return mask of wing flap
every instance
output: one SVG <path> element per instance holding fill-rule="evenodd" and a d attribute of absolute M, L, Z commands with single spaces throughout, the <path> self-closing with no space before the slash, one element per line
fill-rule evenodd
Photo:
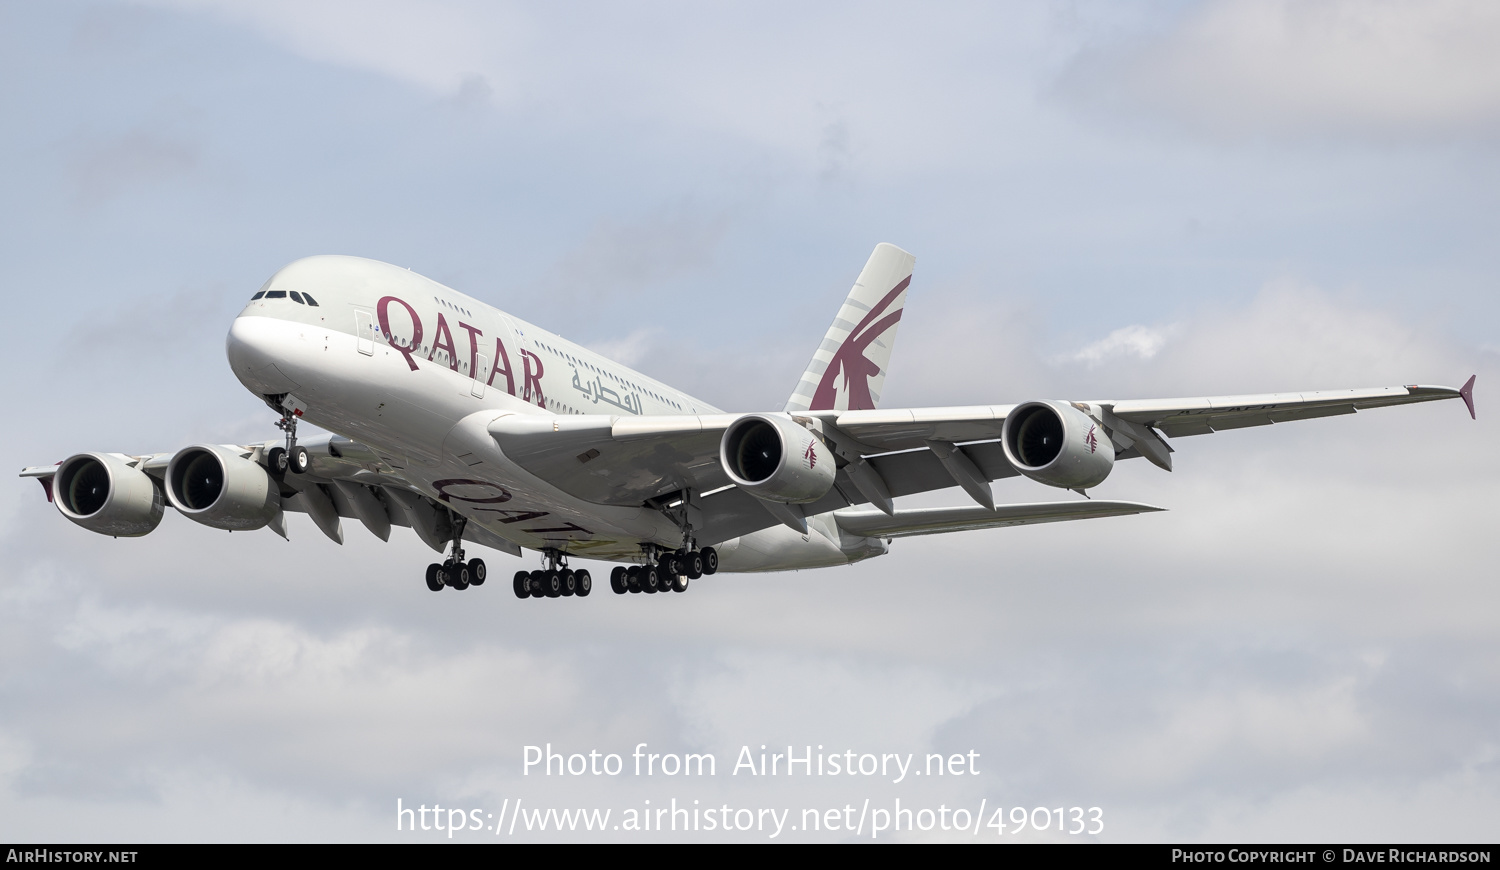
<path fill-rule="evenodd" d="M 1118 516 L 1160 511 L 1164 508 L 1141 503 L 1106 501 L 1077 501 L 1045 503 L 999 505 L 992 511 L 979 506 L 899 510 L 892 516 L 870 510 L 836 511 L 834 518 L 839 527 L 848 533 L 868 537 L 903 537 L 1007 526 Z"/>

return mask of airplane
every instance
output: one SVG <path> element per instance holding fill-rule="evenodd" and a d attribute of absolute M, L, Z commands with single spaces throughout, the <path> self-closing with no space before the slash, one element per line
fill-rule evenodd
<path fill-rule="evenodd" d="M 426 567 L 425 584 L 434 591 L 482 586 L 489 568 L 464 548 L 473 543 L 515 556 L 538 550 L 542 568 L 515 571 L 512 586 L 517 598 L 584 597 L 593 589 L 589 569 L 570 567 L 570 558 L 615 561 L 609 583 L 615 594 L 687 591 L 689 582 L 714 573 L 794 570 L 849 564 L 885 554 L 898 537 L 1162 511 L 1145 503 L 1093 500 L 996 505 L 990 482 L 1015 475 L 1085 496 L 1108 477 L 1117 461 L 1140 458 L 1170 472 L 1174 442 L 1181 437 L 1343 414 L 1391 405 L 1461 398 L 1474 418 L 1473 376 L 1460 388 L 1418 385 L 1332 391 L 1149 400 L 1028 400 L 1017 404 L 884 409 L 879 402 L 916 259 L 893 244 L 876 246 L 782 411 L 730 413 L 408 269 L 351 256 L 313 256 L 276 271 L 234 320 L 225 341 L 229 364 L 240 382 L 278 414 L 283 437 L 249 445 L 195 444 L 167 454 L 79 453 L 51 466 L 26 467 L 64 517 L 92 532 L 138 537 L 157 529 L 167 508 L 212 528 L 239 532 L 267 528 L 285 538 L 287 512 L 304 513 L 331 540 L 344 543 L 342 519 L 356 520 L 381 541 L 403 525 L 445 558 Z M 957 487 L 975 503 L 952 507 L 905 509 L 894 504 L 901 496 Z M 327 431 L 313 438 L 297 436 L 303 421 Z"/>

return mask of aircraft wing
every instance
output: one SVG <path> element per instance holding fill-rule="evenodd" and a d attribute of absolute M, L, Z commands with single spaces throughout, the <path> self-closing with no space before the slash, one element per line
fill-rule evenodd
<path fill-rule="evenodd" d="M 356 520 L 382 540 L 387 540 L 392 526 L 409 527 L 435 551 L 443 552 L 452 532 L 448 513 L 393 472 L 373 451 L 350 439 L 324 434 L 301 439 L 299 443 L 308 449 L 313 463 L 305 474 L 286 474 L 276 480 L 279 510 L 307 514 L 330 540 L 343 544 L 342 518 Z M 115 459 L 156 479 L 163 486 L 173 453 L 158 453 L 135 456 L 109 453 Z M 475 523 L 465 527 L 465 540 L 518 556 L 521 548 Z M 258 462 L 279 440 L 249 445 L 217 445 L 232 455 Z M 38 479 L 51 502 L 57 465 L 24 467 L 20 476 Z M 287 537 L 284 522 L 278 514 L 268 525 L 278 534 Z"/>
<path fill-rule="evenodd" d="M 784 522 L 796 528 L 798 518 L 872 502 L 862 467 L 873 469 L 885 492 L 878 503 L 884 510 L 892 508 L 887 499 L 959 485 L 988 510 L 992 506 L 987 483 L 1020 474 L 1007 459 L 999 441 L 1006 417 L 1017 404 L 909 409 L 800 412 L 790 418 L 821 434 L 842 459 L 833 487 L 821 500 L 785 511 L 732 486 L 718 459 L 723 432 L 744 415 L 730 414 L 637 417 L 596 415 L 552 416 L 506 415 L 489 424 L 488 431 L 509 458 L 542 480 L 578 498 L 599 504 L 640 505 L 692 493 L 687 502 L 702 541 L 721 541 Z M 1472 413 L 1473 377 L 1461 388 L 1419 385 L 1349 390 L 1146 400 L 1103 400 L 1067 403 L 1100 423 L 1113 440 L 1117 459 L 1141 456 L 1170 471 L 1170 448 L 1164 438 L 1351 413 L 1370 408 L 1462 397 Z M 1004 524 L 999 512 L 985 517 L 984 524 Z"/>

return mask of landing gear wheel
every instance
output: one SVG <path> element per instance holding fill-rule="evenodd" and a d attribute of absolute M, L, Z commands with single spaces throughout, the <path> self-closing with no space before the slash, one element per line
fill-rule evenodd
<path fill-rule="evenodd" d="M 664 575 L 679 573 L 681 569 L 680 558 L 677 554 L 669 553 L 661 555 L 658 564 L 658 572 Z"/>
<path fill-rule="evenodd" d="M 293 448 L 288 455 L 288 462 L 290 470 L 297 474 L 302 474 L 306 472 L 310 469 L 311 461 L 310 455 L 306 448 L 299 445 Z"/>
<path fill-rule="evenodd" d="M 690 579 L 697 579 L 704 574 L 704 561 L 701 554 L 697 551 L 691 551 L 678 559 L 682 564 L 682 570 L 678 571 L 678 575 L 685 575 Z"/>
<path fill-rule="evenodd" d="M 627 569 L 626 576 L 627 588 L 630 593 L 639 593 L 643 591 L 641 579 L 642 575 L 642 569 L 638 566 L 632 566 Z"/>
<path fill-rule="evenodd" d="M 563 597 L 572 597 L 576 592 L 576 575 L 571 569 L 563 569 L 559 574 L 561 581 L 560 595 Z"/>
<path fill-rule="evenodd" d="M 626 583 L 626 575 L 627 569 L 623 566 L 616 566 L 611 570 L 610 579 L 610 588 L 616 594 L 625 594 L 628 590 Z"/>
<path fill-rule="evenodd" d="M 545 572 L 543 584 L 545 596 L 549 598 L 556 598 L 561 596 L 562 592 L 562 579 L 560 571 L 554 571 Z"/>
<path fill-rule="evenodd" d="M 475 559 L 468 562 L 471 585 L 478 586 L 482 586 L 487 578 L 487 569 L 482 559 Z"/>
<path fill-rule="evenodd" d="M 712 575 L 717 572 L 719 565 L 719 558 L 716 550 L 712 547 L 704 547 L 700 553 L 703 564 L 703 575 Z"/>
<path fill-rule="evenodd" d="M 458 562 L 449 565 L 447 569 L 451 584 L 455 589 L 461 591 L 467 589 L 470 585 L 470 577 L 467 564 L 463 562 Z"/>
<path fill-rule="evenodd" d="M 641 569 L 641 583 L 642 591 L 650 594 L 654 594 L 660 590 L 660 574 L 655 566 L 647 565 Z"/>
<path fill-rule="evenodd" d="M 687 591 L 690 580 L 690 575 L 679 575 L 674 575 L 671 586 L 672 591 L 680 593 Z"/>
<path fill-rule="evenodd" d="M 592 586 L 591 576 L 589 570 L 583 569 L 576 572 L 575 576 L 577 583 L 577 590 L 576 594 L 580 597 L 585 597 L 590 594 Z"/>
<path fill-rule="evenodd" d="M 529 576 L 530 589 L 531 597 L 536 598 L 545 597 L 545 584 L 546 572 L 539 570 L 531 572 Z"/>
<path fill-rule="evenodd" d="M 517 598 L 524 599 L 531 597 L 530 584 L 530 576 L 529 572 L 523 571 L 517 571 L 514 577 L 513 584 L 514 592 Z"/>
<path fill-rule="evenodd" d="M 270 449 L 266 454 L 266 463 L 269 473 L 274 477 L 279 478 L 285 474 L 288 469 L 287 451 L 283 448 L 278 446 Z"/>
<path fill-rule="evenodd" d="M 438 592 L 442 591 L 445 585 L 441 574 L 441 566 L 435 563 L 429 565 L 426 571 L 426 585 L 431 591 Z"/>

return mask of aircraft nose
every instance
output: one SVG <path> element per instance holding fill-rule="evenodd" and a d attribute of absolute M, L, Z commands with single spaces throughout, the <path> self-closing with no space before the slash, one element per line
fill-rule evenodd
<path fill-rule="evenodd" d="M 253 393 L 263 396 L 290 392 L 298 387 L 277 365 L 280 357 L 276 350 L 282 343 L 280 333 L 284 328 L 282 321 L 260 316 L 241 315 L 232 324 L 226 340 L 226 354 L 232 370 L 241 383 Z"/>

